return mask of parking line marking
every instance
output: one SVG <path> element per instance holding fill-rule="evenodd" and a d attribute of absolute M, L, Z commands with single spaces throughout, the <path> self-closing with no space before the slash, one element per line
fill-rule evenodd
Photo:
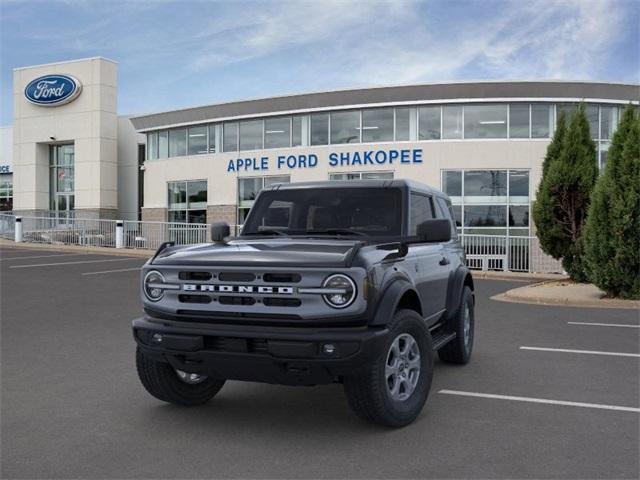
<path fill-rule="evenodd" d="M 568 322 L 568 324 L 573 325 L 578 325 L 599 326 L 615 327 L 626 328 L 640 328 L 640 325 L 624 324 L 615 324 L 601 323 L 579 322 Z"/>
<path fill-rule="evenodd" d="M 120 269 L 103 271 L 91 272 L 87 272 L 81 274 L 83 275 L 93 275 L 110 273 L 125 272 L 133 271 L 137 271 L 141 270 L 142 266 L 137 268 Z"/>
<path fill-rule="evenodd" d="M 640 408 L 623 406 L 599 404 L 548 399 L 529 397 L 489 394 L 463 391 L 449 390 L 441 390 L 437 393 L 444 394 L 493 399 L 516 401 L 534 403 L 557 405 L 609 410 L 624 411 L 638 413 L 640 413 Z"/>
<path fill-rule="evenodd" d="M 127 258 L 113 259 L 94 260 L 76 261 L 69 262 L 51 263 L 45 264 L 23 265 L 12 266 L 8 268 L 14 269 L 19 268 L 30 268 L 50 266 L 68 265 L 79 264 L 95 263 L 112 262 L 122 261 L 141 260 L 136 257 L 125 257 Z"/>
<path fill-rule="evenodd" d="M 41 258 L 54 257 L 73 256 L 77 256 L 88 255 L 85 253 L 80 253 L 72 254 L 74 253 L 69 253 L 67 254 L 62 254 L 40 255 L 30 256 L 12 257 L 8 257 L 0 258 L 0 261 L 10 260 L 29 259 Z"/>
<path fill-rule="evenodd" d="M 590 354 L 595 355 L 617 356 L 628 357 L 640 357 L 640 354 L 619 352 L 593 351 L 589 350 L 585 350 L 563 349 L 553 348 L 533 347 L 521 346 L 520 348 L 521 350 L 544 351 L 566 353 Z"/>

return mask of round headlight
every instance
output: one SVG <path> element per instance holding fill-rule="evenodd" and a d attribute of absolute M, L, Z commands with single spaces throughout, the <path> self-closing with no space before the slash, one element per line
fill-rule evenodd
<path fill-rule="evenodd" d="M 351 278 L 342 274 L 333 274 L 326 278 L 323 284 L 323 288 L 332 291 L 323 295 L 325 302 L 334 308 L 344 308 L 350 305 L 354 300 L 356 296 L 356 288 L 355 284 Z"/>
<path fill-rule="evenodd" d="M 143 285 L 143 290 L 145 295 L 150 301 L 157 302 L 163 297 L 164 293 L 164 289 L 157 286 L 166 282 L 162 274 L 158 271 L 152 270 L 145 275 Z"/>

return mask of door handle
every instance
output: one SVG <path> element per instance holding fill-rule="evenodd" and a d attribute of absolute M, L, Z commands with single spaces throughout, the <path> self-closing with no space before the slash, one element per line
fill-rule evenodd
<path fill-rule="evenodd" d="M 439 263 L 441 266 L 445 266 L 449 264 L 450 264 L 450 260 L 446 257 L 442 257 L 439 262 Z"/>

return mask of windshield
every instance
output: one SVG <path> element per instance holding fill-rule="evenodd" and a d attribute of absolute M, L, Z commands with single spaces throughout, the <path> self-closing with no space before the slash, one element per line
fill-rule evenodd
<path fill-rule="evenodd" d="M 336 188 L 334 189 L 300 189 L 265 191 L 259 196 L 250 213 L 242 231 L 242 235 L 300 235 L 304 234 L 370 236 L 401 236 L 402 214 L 402 191 L 397 188 Z"/>

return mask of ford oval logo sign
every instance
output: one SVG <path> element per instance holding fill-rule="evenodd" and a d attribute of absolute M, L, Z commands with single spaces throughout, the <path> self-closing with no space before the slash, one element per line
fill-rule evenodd
<path fill-rule="evenodd" d="M 25 96 L 28 101 L 34 104 L 44 106 L 56 106 L 68 103 L 74 100 L 80 94 L 82 87 L 81 83 L 74 77 L 67 75 L 47 75 L 32 80 L 25 88 Z"/>

